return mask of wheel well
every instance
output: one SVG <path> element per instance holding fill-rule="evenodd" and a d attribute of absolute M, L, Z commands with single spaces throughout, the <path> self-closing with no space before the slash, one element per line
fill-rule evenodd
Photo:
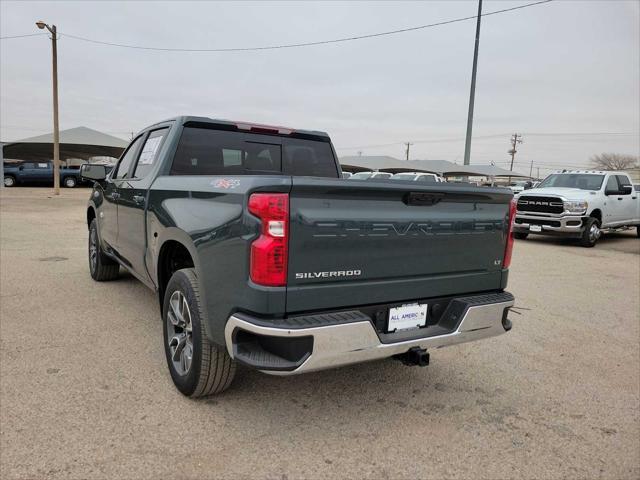
<path fill-rule="evenodd" d="M 96 217 L 95 211 L 92 206 L 87 209 L 87 226 L 90 227 L 91 223 Z"/>
<path fill-rule="evenodd" d="M 602 223 L 602 214 L 600 210 L 598 209 L 594 209 L 589 216 L 592 217 L 597 218 L 601 225 Z"/>
<path fill-rule="evenodd" d="M 194 267 L 194 262 L 187 248 L 182 244 L 177 241 L 170 240 L 164 243 L 161 248 L 159 253 L 157 270 L 159 301 L 162 310 L 165 289 L 173 273 L 180 269 Z"/>

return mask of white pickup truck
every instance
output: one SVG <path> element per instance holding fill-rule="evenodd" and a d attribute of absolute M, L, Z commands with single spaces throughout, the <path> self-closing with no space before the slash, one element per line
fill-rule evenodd
<path fill-rule="evenodd" d="M 635 227 L 640 238 L 640 192 L 635 191 L 630 178 L 626 173 L 617 171 L 564 171 L 551 174 L 536 188 L 527 190 L 517 196 L 517 209 L 514 227 L 514 236 L 518 239 L 525 239 L 530 234 L 554 235 L 577 238 L 583 247 L 593 247 L 602 233 L 626 229 Z"/>

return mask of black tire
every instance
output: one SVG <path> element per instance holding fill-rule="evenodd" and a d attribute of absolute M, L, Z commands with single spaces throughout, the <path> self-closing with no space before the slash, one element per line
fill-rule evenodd
<path fill-rule="evenodd" d="M 528 233 L 520 232 L 514 232 L 513 235 L 515 239 L 519 240 L 523 240 L 527 239 L 528 235 Z"/>
<path fill-rule="evenodd" d="M 63 183 L 66 188 L 72 188 L 76 187 L 77 183 L 77 181 L 75 177 L 69 176 L 71 177 L 68 177 L 64 178 Z"/>
<path fill-rule="evenodd" d="M 193 268 L 187 268 L 176 271 L 169 281 L 164 295 L 163 306 L 163 317 L 164 345 L 167 363 L 173 381 L 177 389 L 186 396 L 196 398 L 220 393 L 229 387 L 235 375 L 236 369 L 236 364 L 230 357 L 225 348 L 210 342 L 207 333 L 207 323 L 202 314 L 198 281 Z M 173 361 L 174 352 L 169 341 L 178 337 L 182 333 L 188 339 L 190 334 L 191 342 L 187 349 L 184 345 L 179 352 L 191 350 L 190 366 L 186 371 L 180 372 L 184 365 L 180 360 Z M 185 301 L 189 311 L 180 314 L 184 318 L 188 314 L 191 331 L 187 328 L 182 328 L 182 332 L 178 331 L 181 327 L 171 320 L 170 311 L 175 320 L 175 303 L 171 305 L 172 298 L 176 300 Z"/>
<path fill-rule="evenodd" d="M 640 225 L 638 226 L 637 227 L 637 237 L 640 238 Z"/>
<path fill-rule="evenodd" d="M 14 177 L 10 175 L 5 175 L 4 178 L 4 186 L 8 188 L 14 187 L 16 185 L 16 181 Z"/>
<path fill-rule="evenodd" d="M 597 218 L 589 217 L 585 222 L 585 226 L 582 235 L 580 239 L 580 245 L 586 248 L 590 248 L 595 246 L 600 236 L 600 222 Z M 596 229 L 596 234 L 594 234 L 594 226 Z"/>
<path fill-rule="evenodd" d="M 94 218 L 91 223 L 89 229 L 88 254 L 89 264 L 91 277 L 96 281 L 108 281 L 117 278 L 119 274 L 119 264 L 115 261 L 104 254 L 101 248 L 96 219 Z M 96 247 L 94 252 L 91 247 Z"/>

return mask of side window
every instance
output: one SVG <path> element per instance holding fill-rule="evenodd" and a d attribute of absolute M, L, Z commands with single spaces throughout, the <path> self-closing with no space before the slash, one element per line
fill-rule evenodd
<path fill-rule="evenodd" d="M 141 151 L 134 173 L 134 178 L 144 178 L 152 168 L 156 160 L 163 140 L 168 132 L 168 128 L 162 128 L 164 129 L 155 130 L 150 133 Z"/>
<path fill-rule="evenodd" d="M 243 158 L 243 154 L 242 150 L 230 149 L 222 148 L 223 158 L 223 162 L 225 167 L 234 166 L 241 166 L 243 162 L 242 163 Z"/>
<path fill-rule="evenodd" d="M 123 156 L 116 167 L 116 170 L 112 178 L 120 179 L 127 178 L 130 167 L 135 157 L 139 147 L 142 140 L 142 135 L 132 142 Z"/>
<path fill-rule="evenodd" d="M 33 163 L 23 163 L 22 165 L 24 169 L 35 169 L 35 164 Z"/>
<path fill-rule="evenodd" d="M 607 181 L 606 188 L 606 190 L 611 190 L 618 191 L 619 187 L 617 179 L 615 175 L 610 175 Z"/>
<path fill-rule="evenodd" d="M 42 169 L 47 169 L 49 168 L 49 164 L 47 163 L 38 163 L 37 166 L 37 168 Z"/>
<path fill-rule="evenodd" d="M 618 183 L 621 187 L 626 186 L 631 187 L 632 185 L 627 176 L 623 175 L 616 175 L 617 179 L 618 179 Z M 622 188 L 620 188 L 621 192 L 621 194 L 628 195 L 632 193 L 629 191 L 625 193 L 622 193 Z"/>

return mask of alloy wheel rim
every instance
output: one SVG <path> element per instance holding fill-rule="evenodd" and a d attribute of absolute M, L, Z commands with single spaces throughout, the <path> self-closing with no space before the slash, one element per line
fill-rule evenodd
<path fill-rule="evenodd" d="M 89 252 L 91 271 L 95 271 L 97 263 L 97 240 L 96 229 L 94 228 L 90 230 L 89 243 Z"/>
<path fill-rule="evenodd" d="M 600 234 L 600 231 L 598 225 L 594 223 L 595 224 L 592 224 L 590 228 L 589 235 L 591 241 L 595 241 L 599 238 Z"/>
<path fill-rule="evenodd" d="M 167 341 L 170 355 L 175 371 L 183 376 L 189 373 L 192 363 L 193 351 L 192 318 L 187 300 L 182 291 L 174 291 L 170 298 L 167 319 Z"/>
<path fill-rule="evenodd" d="M 13 180 L 11 177 L 5 177 L 4 180 L 4 185 L 8 187 L 13 186 L 14 181 Z"/>

